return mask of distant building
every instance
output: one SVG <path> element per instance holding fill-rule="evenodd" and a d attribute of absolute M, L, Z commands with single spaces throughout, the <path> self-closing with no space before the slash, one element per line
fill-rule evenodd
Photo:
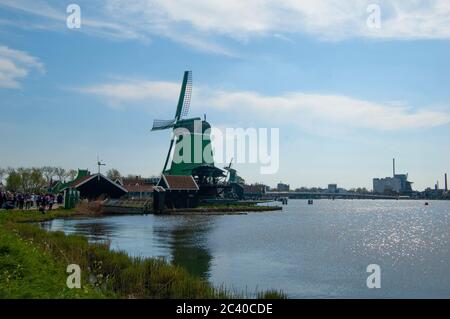
<path fill-rule="evenodd" d="M 444 188 L 445 186 L 444 191 L 447 192 L 448 192 L 448 184 L 447 177 L 447 173 L 445 173 L 444 178 Z"/>
<path fill-rule="evenodd" d="M 438 189 L 437 190 L 435 186 L 435 189 L 429 188 L 425 189 L 421 194 L 423 198 L 428 199 L 440 199 L 444 198 L 444 194 L 445 194 L 444 190 Z"/>
<path fill-rule="evenodd" d="M 290 185 L 286 184 L 280 182 L 280 183 L 277 184 L 277 191 L 280 192 L 289 192 L 290 190 Z"/>
<path fill-rule="evenodd" d="M 271 189 L 267 186 L 263 184 L 252 184 L 250 185 L 246 184 L 244 185 L 243 186 L 243 196 L 246 198 L 258 198 L 260 197 L 268 191 Z"/>
<path fill-rule="evenodd" d="M 373 178 L 373 188 L 374 192 L 379 194 L 392 193 L 404 194 L 405 193 L 412 192 L 411 182 L 407 181 L 407 175 L 397 175 L 393 177 L 379 178 Z"/>
<path fill-rule="evenodd" d="M 396 174 L 395 169 L 395 158 L 393 161 L 393 177 L 379 178 L 373 178 L 373 189 L 374 193 L 381 194 L 386 194 L 395 193 L 405 195 L 410 195 L 412 192 L 412 182 L 408 181 L 408 174 Z"/>
<path fill-rule="evenodd" d="M 331 193 L 338 193 L 338 189 L 337 184 L 328 184 L 328 192 Z"/>

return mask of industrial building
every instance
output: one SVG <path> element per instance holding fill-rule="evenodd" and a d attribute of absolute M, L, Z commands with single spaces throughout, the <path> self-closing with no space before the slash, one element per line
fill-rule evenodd
<path fill-rule="evenodd" d="M 408 174 L 396 174 L 395 167 L 395 159 L 393 159 L 393 176 L 384 178 L 373 178 L 373 189 L 374 193 L 379 194 L 393 194 L 393 193 L 401 195 L 410 195 L 412 192 L 412 182 L 408 181 Z"/>
<path fill-rule="evenodd" d="M 331 193 L 338 193 L 338 189 L 337 184 L 328 184 L 328 192 Z"/>
<path fill-rule="evenodd" d="M 280 192 L 289 192 L 290 190 L 290 185 L 286 184 L 280 182 L 280 183 L 277 184 L 277 191 Z"/>

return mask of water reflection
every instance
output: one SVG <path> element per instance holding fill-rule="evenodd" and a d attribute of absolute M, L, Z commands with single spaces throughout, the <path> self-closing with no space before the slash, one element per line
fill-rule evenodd
<path fill-rule="evenodd" d="M 49 231 L 63 231 L 68 234 L 76 234 L 85 236 L 92 242 L 110 242 L 111 248 L 125 251 L 132 256 L 153 257 L 161 257 L 184 268 L 193 275 L 208 279 L 210 275 L 210 270 L 212 258 L 212 254 L 207 245 L 208 234 L 215 228 L 214 217 L 204 216 L 160 216 L 149 215 L 145 216 L 120 216 L 100 218 L 65 220 L 54 220 L 38 223 L 42 228 Z"/>
<path fill-rule="evenodd" d="M 289 297 L 392 298 L 409 298 L 448 297 L 450 293 L 450 270 L 449 266 L 450 236 L 450 202 L 434 202 L 427 207 L 420 201 L 337 201 L 319 200 L 310 205 L 301 200 L 292 200 L 281 212 L 228 216 L 117 216 L 79 220 L 56 220 L 40 224 L 44 229 L 85 235 L 92 241 L 109 240 L 112 249 L 124 251 L 133 256 L 152 257 L 163 257 L 193 274 L 207 279 L 216 286 L 224 285 L 239 292 L 272 289 L 282 289 Z M 366 266 L 375 263 L 382 267 L 382 289 L 368 290 L 366 284 Z"/>
<path fill-rule="evenodd" d="M 75 224 L 74 229 L 76 233 L 89 234 L 90 238 L 96 240 L 100 240 L 108 238 L 117 231 L 117 226 L 113 224 L 102 222 L 96 222 Z"/>
<path fill-rule="evenodd" d="M 173 264 L 178 265 L 186 269 L 191 274 L 207 279 L 209 278 L 212 255 L 207 246 L 207 236 L 214 226 L 213 220 L 207 217 L 199 219 L 186 217 L 179 222 L 169 227 L 164 223 L 154 225 L 153 230 L 156 240 L 169 247 L 170 249 L 171 260 Z"/>
<path fill-rule="evenodd" d="M 70 234 L 76 234 L 85 236 L 91 241 L 95 242 L 99 241 L 103 241 L 111 239 L 114 235 L 118 233 L 120 225 L 111 222 L 105 219 L 90 219 L 86 220 L 54 220 L 42 222 L 39 223 L 42 228 L 48 231 L 62 230 Z"/>

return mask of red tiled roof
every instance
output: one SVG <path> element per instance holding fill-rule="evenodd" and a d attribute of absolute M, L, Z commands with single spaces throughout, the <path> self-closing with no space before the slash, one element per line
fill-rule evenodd
<path fill-rule="evenodd" d="M 193 178 L 192 176 L 181 176 L 167 175 L 163 175 L 163 177 L 167 184 L 168 189 L 173 190 L 197 190 L 199 189 L 197 184 Z"/>

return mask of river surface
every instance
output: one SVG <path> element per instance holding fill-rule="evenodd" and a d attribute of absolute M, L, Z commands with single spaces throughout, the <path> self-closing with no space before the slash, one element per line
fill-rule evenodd
<path fill-rule="evenodd" d="M 214 284 L 253 296 L 256 291 L 271 289 L 283 290 L 290 298 L 450 298 L 450 201 L 433 201 L 426 207 L 423 201 L 344 200 L 315 200 L 313 205 L 308 205 L 306 200 L 290 200 L 281 212 L 250 213 L 246 215 L 197 216 L 163 216 L 147 215 L 121 216 L 68 220 L 57 220 L 41 223 L 45 229 L 85 235 L 92 241 L 110 241 L 112 249 L 124 251 L 131 255 L 149 257 L 161 256 L 175 264 L 181 265 L 193 274 L 207 279 Z M 380 265 L 380 289 L 368 289 L 367 284 L 367 267 L 370 263 Z"/>

